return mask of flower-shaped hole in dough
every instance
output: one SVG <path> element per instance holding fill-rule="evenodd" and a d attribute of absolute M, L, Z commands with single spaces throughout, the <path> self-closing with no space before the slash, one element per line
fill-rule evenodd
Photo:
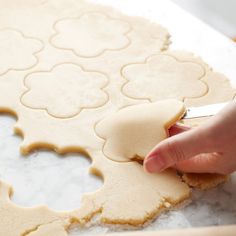
<path fill-rule="evenodd" d="M 21 102 L 26 106 L 33 109 L 40 109 L 45 110 L 52 116 L 58 118 L 70 118 L 76 116 L 84 108 L 95 108 L 103 105 L 108 101 L 108 96 L 102 89 L 108 84 L 108 78 L 102 73 L 90 71 L 86 71 L 76 64 L 61 64 L 56 66 L 50 71 L 35 72 L 28 75 L 25 79 L 25 86 L 29 89 L 21 96 Z"/>
<path fill-rule="evenodd" d="M 37 53 L 42 50 L 43 46 L 42 42 L 37 39 L 32 38 L 24 36 L 21 32 L 13 29 L 5 29 L 0 31 L 0 62 L 1 60 L 0 67 L 0 75 L 4 74 L 10 70 L 23 70 L 28 69 L 35 65 L 37 63 L 37 59 L 35 55 Z"/>
<path fill-rule="evenodd" d="M 78 18 L 66 19 L 58 21 L 55 25 L 56 33 L 52 38 L 51 41 L 54 46 L 64 49 L 71 50 L 77 55 L 83 57 L 95 57 L 101 55 L 104 51 L 109 50 L 119 50 L 124 48 L 128 46 L 130 42 L 127 36 L 131 29 L 130 25 L 123 21 L 116 19 L 111 18 L 101 13 L 92 12 L 90 13 L 86 13 L 82 15 Z"/>
<path fill-rule="evenodd" d="M 203 96 L 207 91 L 207 87 L 205 83 L 200 80 L 205 74 L 204 68 L 199 64 L 192 62 L 185 61 L 181 61 L 172 56 L 165 54 L 158 54 L 160 55 L 151 56 L 143 63 L 130 64 L 124 67 L 122 71 L 123 76 L 127 81 L 123 87 L 123 93 L 127 96 L 137 99 L 147 99 L 152 102 L 165 99 L 173 99 L 184 100 L 184 98 L 190 98 Z"/>

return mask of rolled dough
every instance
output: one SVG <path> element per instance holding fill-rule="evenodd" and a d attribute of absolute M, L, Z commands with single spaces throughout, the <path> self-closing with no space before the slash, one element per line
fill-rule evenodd
<path fill-rule="evenodd" d="M 0 75 L 4 74 L 11 70 L 25 70 L 29 69 L 37 64 L 38 60 L 36 56 L 37 53 L 42 50 L 43 44 L 40 39 L 35 39 L 30 37 L 26 37 L 20 30 L 7 28 L 0 31 L 0 53 L 1 51 L 0 58 L 1 62 L 0 69 Z M 25 55 L 23 61 L 21 55 Z"/>
<path fill-rule="evenodd" d="M 49 227 L 51 234 L 58 233 L 57 235 L 64 235 L 61 234 L 70 223 L 69 220 L 70 219 L 69 214 L 65 213 L 59 213 L 52 211 L 46 206 L 41 206 L 30 208 L 25 208 L 18 206 L 11 202 L 10 198 L 13 192 L 12 188 L 7 184 L 1 181 L 0 184 L 0 235 L 9 236 L 22 236 L 31 235 L 32 232 L 37 231 L 37 229 L 46 225 Z M 56 227 L 56 224 L 61 226 L 54 230 L 50 230 Z M 39 236 L 41 235 L 34 232 L 32 235 Z"/>
<path fill-rule="evenodd" d="M 200 188 L 198 189 L 204 190 L 215 187 L 216 186 L 222 183 L 227 181 L 229 178 L 230 177 L 226 175 L 216 174 L 202 173 L 204 174 L 189 173 L 185 173 L 182 177 L 183 180 L 190 186 L 196 188 Z"/>
<path fill-rule="evenodd" d="M 200 64 L 188 61 L 182 60 L 178 57 L 172 55 L 164 54 L 148 57 L 143 63 L 135 63 L 128 65 L 123 68 L 122 73 L 127 82 L 123 87 L 123 91 L 125 95 L 129 96 L 136 99 L 147 99 L 152 102 L 165 99 L 172 98 L 183 100 L 184 98 L 199 97 L 203 96 L 207 92 L 207 88 L 206 84 L 201 81 L 204 76 L 206 72 L 205 68 L 200 65 Z"/>
<path fill-rule="evenodd" d="M 144 172 L 142 165 L 141 165 L 136 162 L 116 162 L 104 157 L 103 153 L 100 151 L 89 153 L 94 161 L 91 170 L 94 173 L 103 177 L 104 181 L 103 187 L 94 193 L 86 194 L 82 200 L 82 205 L 76 215 L 82 221 L 80 223 L 89 221 L 96 213 L 100 213 L 100 219 L 103 223 L 116 224 L 127 224 L 136 226 L 141 225 L 157 216 L 163 211 L 171 209 L 171 207 L 189 198 L 191 193 L 189 188 L 186 184 L 182 182 L 180 177 L 176 175 L 175 170 L 168 170 L 158 174 L 151 174 Z"/>
<path fill-rule="evenodd" d="M 35 149 L 43 147 L 52 149 L 59 153 L 72 152 L 81 152 L 90 156 L 93 162 L 92 171 L 104 178 L 104 186 L 96 192 L 84 195 L 82 207 L 71 212 L 53 212 L 46 207 L 24 208 L 16 206 L 9 200 L 10 186 L 0 182 L 0 234 L 10 236 L 66 235 L 66 229 L 73 223 L 82 224 L 88 221 L 97 213 L 101 213 L 101 221 L 108 223 L 115 223 L 138 225 L 152 219 L 162 211 L 190 197 L 190 189 L 171 169 L 160 174 L 151 175 L 144 172 L 142 166 L 136 162 L 130 160 L 134 154 L 144 156 L 156 138 L 155 127 L 162 131 L 159 139 L 166 138 L 165 128 L 181 116 L 183 109 L 182 103 L 202 105 L 216 101 L 224 101 L 235 97 L 235 91 L 224 77 L 216 73 L 199 58 L 190 53 L 179 51 L 166 51 L 169 44 L 169 35 L 166 29 L 143 18 L 126 16 L 110 8 L 91 4 L 81 0 L 40 0 L 0 1 L 0 20 L 1 24 L 0 35 L 0 112 L 7 112 L 17 116 L 17 121 L 14 130 L 23 137 L 21 151 L 24 155 Z M 169 111 L 164 105 L 158 115 L 162 120 L 154 120 L 155 114 L 151 112 L 148 118 L 149 124 L 155 134 L 150 144 L 148 140 L 138 139 L 147 143 L 134 143 L 133 150 L 127 149 L 127 142 L 113 153 L 102 148 L 116 127 L 110 124 L 110 120 L 117 120 L 116 115 L 126 107 L 139 104 L 143 107 L 155 107 L 155 102 L 166 98 L 178 99 Z M 138 122 L 131 125 L 132 133 L 119 129 L 119 136 L 111 138 L 115 144 L 124 138 L 135 136 L 137 125 L 146 113 L 140 112 Z M 109 126 L 105 127 L 104 120 L 108 119 Z M 104 128 L 100 133 L 100 126 Z M 141 149 L 135 152 L 136 147 Z"/>
<path fill-rule="evenodd" d="M 57 118 L 70 118 L 79 114 L 82 109 L 94 108 L 104 105 L 108 100 L 108 94 L 102 90 L 107 85 L 108 81 L 107 76 L 101 73 L 91 71 L 89 72 L 84 70 L 79 66 L 75 64 L 62 64 L 56 66 L 47 72 L 36 72 L 28 75 L 24 81 L 24 85 L 29 89 L 22 95 L 21 100 L 22 104 L 31 109 L 38 109 L 45 110 L 48 114 Z"/>

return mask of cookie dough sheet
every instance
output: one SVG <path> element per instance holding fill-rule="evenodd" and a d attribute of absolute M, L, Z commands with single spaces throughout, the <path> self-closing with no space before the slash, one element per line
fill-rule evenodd
<path fill-rule="evenodd" d="M 101 144 L 92 132 L 88 134 L 89 139 L 83 138 L 77 140 L 77 133 L 73 131 L 76 124 L 70 121 L 80 113 L 83 121 L 87 119 L 84 110 L 89 109 L 106 104 L 108 96 L 104 89 L 107 84 L 107 76 L 92 69 L 100 66 L 93 62 L 86 70 L 75 63 L 59 63 L 53 67 L 49 66 L 55 64 L 57 56 L 50 58 L 47 65 L 42 62 L 48 57 L 43 50 L 50 54 L 51 47 L 43 48 L 44 43 L 36 38 L 47 38 L 51 33 L 49 28 L 45 31 L 27 26 L 27 21 L 25 17 L 23 22 L 18 23 L 23 24 L 33 38 L 11 29 L 3 29 L 3 39 L 7 35 L 21 45 L 13 50 L 25 50 L 25 61 L 15 60 L 13 65 L 6 60 L 0 66 L 0 74 L 6 74 L 7 70 L 12 68 L 20 74 L 24 68 L 33 68 L 37 61 L 35 54 L 40 53 L 42 61 L 40 65 L 44 69 L 28 75 L 24 81 L 25 91 L 21 98 L 21 102 L 25 110 L 29 107 L 37 113 L 38 120 L 43 122 L 42 116 L 64 119 L 70 128 L 71 139 L 66 140 L 60 135 L 56 136 L 55 146 L 58 152 L 65 152 L 64 147 L 68 144 L 77 142 L 84 147 L 88 146 L 87 139 L 95 148 L 99 148 Z M 43 151 L 37 151 L 24 158 L 19 153 L 19 146 L 26 155 L 34 141 L 39 141 L 41 137 L 32 131 L 33 124 L 23 119 L 22 124 L 27 127 L 30 134 L 23 142 L 21 138 L 13 135 L 12 130 L 16 122 L 14 118 L 0 115 L 1 138 L 0 145 L 0 178 L 13 185 L 14 189 L 13 202 L 23 206 L 33 206 L 44 204 L 57 211 L 78 209 L 82 194 L 99 189 L 102 185 L 102 181 L 87 173 L 91 164 L 90 160 L 72 153 L 60 156 L 53 152 Z M 217 71 L 224 73 L 234 84 L 236 76 L 236 48 L 231 41 L 180 9 L 168 1 L 159 1 L 151 0 L 135 2 L 131 0 L 112 1 L 108 0 L 98 0 L 92 2 L 111 5 L 116 7 L 126 14 L 143 16 L 149 19 L 162 24 L 167 28 L 172 36 L 173 43 L 168 50 L 183 49 L 198 54 Z M 205 192 L 195 190 L 193 194 L 193 203 L 184 209 L 177 209 L 162 215 L 154 222 L 148 226 L 144 230 L 201 226 L 236 223 L 236 209 L 230 206 L 235 206 L 236 191 L 235 190 L 236 177 L 235 174 L 227 184 Z M 107 42 L 99 41 L 95 48 L 77 48 L 77 44 L 61 36 L 60 32 L 66 32 L 66 35 L 74 32 L 67 32 L 67 24 L 73 24 L 75 20 L 61 19 L 54 24 L 55 34 L 50 38 L 50 42 L 57 48 L 64 51 L 66 55 L 72 52 L 73 56 L 66 58 L 72 61 L 79 56 L 85 65 L 87 59 L 103 54 L 106 48 L 108 54 L 126 47 L 130 44 L 126 36 L 131 31 L 128 22 L 117 21 L 99 13 L 90 13 L 79 17 L 79 23 L 84 24 L 88 18 L 93 22 L 109 22 L 106 27 L 116 27 L 119 32 L 119 37 L 114 36 L 112 46 Z M 46 81 L 38 82 L 38 75 L 42 78 L 49 73 L 53 81 L 62 72 L 71 72 L 70 85 L 71 93 L 66 100 L 58 99 L 58 103 L 47 104 L 51 97 L 51 93 L 46 90 L 52 86 Z M 99 77 L 94 93 L 88 95 L 94 96 L 93 101 L 85 99 L 87 94 L 75 89 L 77 83 L 86 85 L 89 90 L 91 85 L 90 81 L 73 81 L 73 74 L 86 76 L 89 72 Z M 154 32 L 148 39 L 147 50 L 154 50 L 165 49 L 166 32 L 158 31 L 158 37 Z M 120 227 L 94 226 L 92 221 L 89 229 L 76 229 L 72 235 L 118 231 Z M 62 225 L 66 225 L 66 215 L 56 217 L 47 210 L 49 223 L 64 236 Z M 140 99 L 132 88 L 132 82 L 130 87 L 123 91 L 127 96 L 122 102 L 129 104 L 134 102 L 133 98 Z M 193 94 L 200 98 L 192 101 L 191 97 L 186 100 L 186 104 L 202 104 L 200 95 L 205 93 L 206 88 L 201 85 L 200 94 Z M 58 94 L 54 91 L 62 91 L 68 94 L 62 78 L 53 91 L 53 95 Z M 222 89 L 224 96 L 230 87 L 224 78 L 219 76 L 219 83 L 223 83 Z M 82 99 L 80 103 L 71 103 L 71 99 L 79 92 Z M 161 55 L 175 64 L 174 51 L 171 55 Z M 196 67 L 196 79 L 203 76 L 202 70 Z M 54 21 L 53 16 L 49 15 L 41 21 L 43 26 L 47 20 Z M 132 81 L 132 70 L 127 72 L 127 86 L 130 77 Z M 91 119 L 86 125 L 91 128 L 95 120 Z M 42 97 L 40 91 L 46 91 L 49 97 Z M 58 130 L 46 131 L 49 134 L 46 141 L 51 141 L 50 133 Z M 208 83 L 215 74 L 209 72 Z M 47 230 L 47 223 L 38 230 Z M 7 98 L 17 96 L 17 93 L 11 93 Z M 23 43 L 27 40 L 31 46 L 29 48 Z M 60 109 L 60 102 L 68 109 Z M 230 89 L 229 100 L 234 96 Z M 15 79 L 14 73 L 10 74 L 13 81 Z M 42 129 L 38 128 L 39 133 L 43 134 Z M 181 59 L 188 56 L 183 53 Z M 203 66 L 208 73 L 208 67 L 203 65 Z M 130 55 L 138 49 L 134 48 Z M 57 127 L 63 128 L 58 122 Z M 68 17 L 68 11 L 63 13 Z M 213 92 L 207 99 L 211 99 Z M 31 99 L 38 96 L 38 100 Z M 97 113 L 99 117 L 103 111 Z M 39 2 L 44 5 L 44 0 Z M 24 109 L 18 113 L 24 113 Z M 9 189 L 5 185 L 4 190 Z M 113 102 L 117 99 L 113 97 Z M 83 128 L 79 131 L 83 133 Z"/>

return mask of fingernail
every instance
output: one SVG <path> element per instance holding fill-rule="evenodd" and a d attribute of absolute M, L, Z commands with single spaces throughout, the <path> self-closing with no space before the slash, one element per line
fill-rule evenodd
<path fill-rule="evenodd" d="M 152 156 L 146 159 L 144 163 L 144 167 L 146 171 L 151 173 L 155 172 L 159 172 L 163 170 L 164 170 L 165 166 L 165 162 L 164 162 L 163 158 L 155 156 Z"/>

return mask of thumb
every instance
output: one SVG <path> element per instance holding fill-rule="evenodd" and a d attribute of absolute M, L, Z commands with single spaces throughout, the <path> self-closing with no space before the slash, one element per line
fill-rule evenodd
<path fill-rule="evenodd" d="M 228 169 L 224 167 L 226 166 L 227 167 L 226 163 L 230 163 L 225 160 L 225 158 L 222 158 L 222 154 L 220 153 L 214 152 L 216 153 L 206 153 L 200 154 L 190 159 L 177 163 L 176 168 L 177 169 L 182 172 L 191 173 L 214 173 L 223 174 L 227 174 L 229 173 L 225 171 Z"/>
<path fill-rule="evenodd" d="M 159 172 L 180 162 L 189 159 L 198 154 L 203 153 L 213 152 L 212 138 L 207 134 L 211 133 L 206 130 L 198 127 L 166 139 L 158 144 L 145 158 L 144 163 L 144 168 L 149 172 Z"/>

